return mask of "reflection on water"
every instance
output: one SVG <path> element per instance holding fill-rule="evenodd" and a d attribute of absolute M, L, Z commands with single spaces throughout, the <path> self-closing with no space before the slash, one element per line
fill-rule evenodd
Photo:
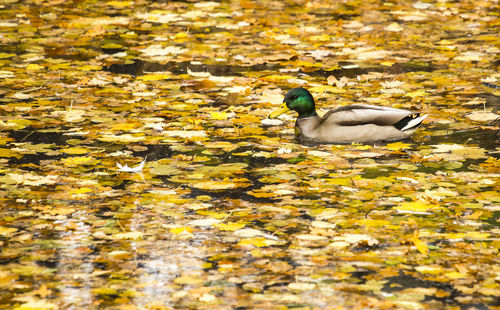
<path fill-rule="evenodd" d="M 246 72 L 255 72 L 264 71 L 275 72 L 283 68 L 278 64 L 271 64 L 273 63 L 244 66 L 227 65 L 223 63 L 217 64 L 203 64 L 188 62 L 169 62 L 165 64 L 150 62 L 139 59 L 134 59 L 131 63 L 121 64 L 113 64 L 103 69 L 116 74 L 128 74 L 134 76 L 138 76 L 150 72 L 159 72 L 168 71 L 174 74 L 186 74 L 188 69 L 194 72 L 208 72 L 215 76 L 241 76 Z M 341 63 L 339 69 L 329 70 L 317 69 L 308 72 L 300 71 L 296 73 L 299 76 L 304 74 L 315 77 L 326 77 L 333 75 L 339 78 L 342 77 L 354 78 L 360 75 L 372 72 L 383 72 L 389 74 L 396 74 L 421 71 L 426 72 L 431 72 L 435 70 L 441 70 L 446 68 L 441 67 L 437 68 L 429 65 L 410 63 L 397 63 L 388 68 L 380 66 L 380 67 L 371 66 L 367 67 L 360 67 L 359 65 L 350 63 Z"/>
<path fill-rule="evenodd" d="M 93 295 L 92 288 L 95 287 L 94 267 L 91 261 L 89 261 L 89 255 L 87 251 L 81 251 L 87 249 L 92 238 L 92 227 L 86 223 L 88 219 L 83 212 L 77 212 L 69 219 L 58 220 L 53 223 L 61 227 L 70 226 L 73 228 L 72 233 L 65 234 L 57 242 L 59 250 L 58 256 L 57 277 L 59 281 L 58 289 L 62 300 L 61 304 L 70 309 L 77 309 L 72 305 L 80 305 L 77 307 L 92 307 L 93 301 Z"/>

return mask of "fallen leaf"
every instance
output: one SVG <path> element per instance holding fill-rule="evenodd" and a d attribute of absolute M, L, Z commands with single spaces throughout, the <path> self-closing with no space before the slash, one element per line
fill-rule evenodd
<path fill-rule="evenodd" d="M 412 238 L 411 239 L 411 240 L 414 244 L 419 252 L 424 255 L 427 256 L 429 251 L 428 247 L 426 243 L 420 239 L 418 230 L 414 231 Z"/>
<path fill-rule="evenodd" d="M 403 30 L 403 26 L 402 28 L 398 23 L 394 22 L 392 23 L 386 27 L 385 26 L 384 30 L 394 32 L 399 32 Z"/>
<path fill-rule="evenodd" d="M 496 113 L 484 111 L 475 111 L 468 114 L 466 114 L 466 117 L 474 121 L 483 122 L 491 122 L 496 120 L 500 118 L 500 115 Z"/>
<path fill-rule="evenodd" d="M 129 167 L 127 166 L 129 165 L 121 165 L 121 164 L 117 162 L 116 164 L 119 169 L 120 172 L 130 172 L 135 173 L 142 172 L 144 166 L 147 158 L 146 156 L 143 161 L 140 164 L 133 168 Z"/>
<path fill-rule="evenodd" d="M 199 227 L 206 226 L 212 226 L 221 222 L 221 220 L 210 218 L 206 218 L 208 219 L 203 219 L 195 220 L 188 222 L 188 225 L 193 226 L 201 226 Z"/>

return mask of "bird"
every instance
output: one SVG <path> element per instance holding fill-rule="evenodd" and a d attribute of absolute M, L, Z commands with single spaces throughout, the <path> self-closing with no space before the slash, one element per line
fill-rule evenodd
<path fill-rule="evenodd" d="M 341 106 L 329 111 L 322 117 L 317 114 L 313 97 L 307 89 L 299 87 L 290 90 L 286 93 L 282 105 L 278 109 L 270 114 L 267 118 L 276 118 L 282 114 L 291 110 L 297 111 L 298 115 L 295 126 L 295 132 L 299 139 L 322 143 L 337 143 L 341 144 L 352 143 L 368 143 L 403 140 L 410 137 L 428 115 L 395 108 L 363 104 L 356 104 Z"/>

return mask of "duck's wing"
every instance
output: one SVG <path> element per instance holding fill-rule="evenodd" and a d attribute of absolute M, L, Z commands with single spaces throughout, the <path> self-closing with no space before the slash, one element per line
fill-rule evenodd
<path fill-rule="evenodd" d="M 389 126 L 395 124 L 404 118 L 412 114 L 412 112 L 405 110 L 379 106 L 360 104 L 352 104 L 354 105 L 342 106 L 329 111 L 322 117 L 322 121 L 325 125 L 329 124 L 341 126 L 354 126 L 368 124 L 373 124 L 381 126 Z"/>

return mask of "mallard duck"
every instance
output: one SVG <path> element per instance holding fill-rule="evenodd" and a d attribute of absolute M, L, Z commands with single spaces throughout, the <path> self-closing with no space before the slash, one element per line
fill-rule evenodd
<path fill-rule="evenodd" d="M 322 117 L 317 114 L 313 97 L 309 91 L 303 88 L 294 88 L 287 92 L 280 108 L 270 114 L 268 118 L 275 118 L 291 109 L 299 113 L 295 126 L 296 133 L 299 138 L 316 142 L 335 143 L 346 143 L 357 142 L 366 143 L 380 141 L 391 141 L 404 139 L 410 137 L 421 123 L 428 116 L 406 110 L 362 104 L 354 104 L 340 107 L 329 111 Z"/>

